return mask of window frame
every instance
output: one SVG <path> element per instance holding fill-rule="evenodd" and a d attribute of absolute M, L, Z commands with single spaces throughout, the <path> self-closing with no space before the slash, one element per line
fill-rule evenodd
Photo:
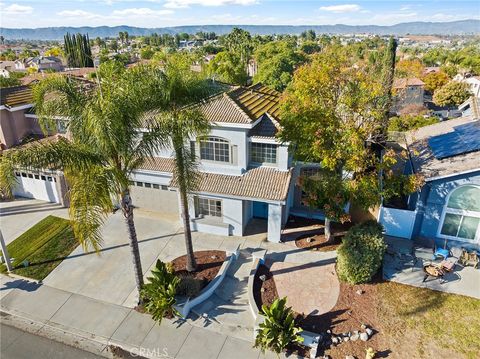
<path fill-rule="evenodd" d="M 222 219 L 223 217 L 223 201 L 220 199 L 215 198 L 201 197 L 197 196 L 196 198 L 195 196 L 195 206 L 196 216 L 199 217 L 204 217 Z M 201 208 L 201 201 L 207 201 L 208 213 L 202 213 Z M 220 209 L 218 212 L 217 207 L 217 202 L 219 203 Z M 215 208 L 213 212 L 212 213 L 211 208 Z M 215 214 L 211 214 L 214 213 L 218 213 L 219 215 Z"/>
<path fill-rule="evenodd" d="M 478 211 L 466 210 L 448 207 L 449 202 L 452 194 L 458 190 L 463 187 L 473 187 L 480 191 L 480 187 L 476 185 L 472 184 L 467 184 L 465 185 L 459 186 L 450 191 L 446 199 L 442 212 L 437 230 L 437 237 L 447 239 L 469 243 L 473 244 L 480 243 L 480 222 L 477 226 L 474 238 L 472 239 L 444 234 L 442 232 L 445 222 L 445 218 L 447 214 L 460 215 L 460 221 L 457 230 L 457 236 L 463 223 L 465 217 L 471 217 L 480 219 L 480 212 Z"/>
<path fill-rule="evenodd" d="M 260 142 L 250 142 L 250 162 L 255 164 L 264 165 L 277 165 L 278 163 L 278 145 L 276 144 Z M 261 147 L 261 152 L 262 156 L 265 156 L 265 151 L 268 147 L 269 148 L 274 150 L 274 162 L 265 161 L 264 157 L 263 161 L 258 161 L 253 158 L 253 152 L 254 154 L 253 147 L 257 146 Z M 259 153 L 257 149 L 256 153 Z"/>
<path fill-rule="evenodd" d="M 208 136 L 206 137 L 199 138 L 199 159 L 202 161 L 221 164 L 232 164 L 232 151 L 230 141 L 224 138 L 216 136 Z M 203 150 L 202 145 L 204 146 L 206 144 L 211 144 L 213 151 L 213 159 L 203 158 Z M 224 145 L 227 152 L 226 156 L 225 154 L 218 153 L 221 149 L 216 147 L 219 147 Z M 220 157 L 226 157 L 227 159 L 226 161 L 217 159 Z"/>

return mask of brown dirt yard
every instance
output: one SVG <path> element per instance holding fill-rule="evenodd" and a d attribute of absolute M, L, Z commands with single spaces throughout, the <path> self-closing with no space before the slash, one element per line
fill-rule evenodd
<path fill-rule="evenodd" d="M 450 294 L 383 281 L 378 277 L 370 284 L 352 285 L 341 283 L 338 301 L 333 309 L 322 315 L 305 317 L 297 316 L 297 322 L 306 330 L 322 333 L 330 329 L 334 335 L 360 329 L 361 324 L 365 324 L 374 330 L 374 334 L 367 342 L 357 341 L 348 341 L 319 351 L 318 355 L 329 355 L 334 359 L 342 359 L 349 354 L 359 359 L 365 358 L 366 349 L 371 347 L 377 351 L 375 358 L 416 358 L 420 359 L 441 358 L 463 358 L 472 359 L 477 358 L 480 351 L 480 342 L 478 335 L 480 331 L 480 300 L 457 295 Z M 274 279 L 267 266 L 260 266 L 254 286 L 255 303 L 260 307 L 262 303 L 271 304 L 277 295 Z M 267 279 L 264 283 L 257 278 L 264 273 Z"/>

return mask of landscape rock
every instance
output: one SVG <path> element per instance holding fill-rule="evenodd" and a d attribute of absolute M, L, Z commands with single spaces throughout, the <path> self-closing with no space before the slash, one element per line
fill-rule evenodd
<path fill-rule="evenodd" d="M 265 292 L 265 288 L 262 287 L 261 290 L 262 293 Z"/>
<path fill-rule="evenodd" d="M 313 242 L 313 238 L 309 237 L 307 239 L 307 243 L 309 243 Z"/>
<path fill-rule="evenodd" d="M 359 338 L 360 336 L 360 340 L 365 341 L 366 341 L 370 338 L 369 337 L 367 333 L 360 333 Z"/>
<path fill-rule="evenodd" d="M 365 332 L 366 332 L 369 337 L 371 337 L 373 334 L 373 330 L 369 328 L 366 328 Z"/>
<path fill-rule="evenodd" d="M 326 332 L 327 334 L 331 334 L 332 333 L 331 330 L 327 330 Z"/>
<path fill-rule="evenodd" d="M 339 343 L 339 339 L 336 337 L 332 337 L 331 342 L 332 340 L 332 343 L 336 345 L 337 344 Z"/>
<path fill-rule="evenodd" d="M 348 337 L 344 337 L 343 340 L 345 342 L 349 341 L 350 339 L 350 337 L 346 336 Z"/>
<path fill-rule="evenodd" d="M 364 324 L 362 324 L 361 327 L 362 330 L 364 330 L 368 327 Z"/>
<path fill-rule="evenodd" d="M 266 275 L 260 275 L 259 278 L 262 282 L 265 282 L 266 280 Z"/>
<path fill-rule="evenodd" d="M 350 338 L 351 341 L 357 341 L 359 338 L 359 334 L 353 334 Z"/>
<path fill-rule="evenodd" d="M 355 292 L 359 295 L 361 295 L 365 292 L 364 291 L 360 289 Z"/>

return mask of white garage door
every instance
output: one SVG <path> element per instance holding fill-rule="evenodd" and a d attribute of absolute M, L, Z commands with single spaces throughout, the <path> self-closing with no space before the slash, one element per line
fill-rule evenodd
<path fill-rule="evenodd" d="M 13 191 L 13 195 L 21 197 L 32 198 L 56 203 L 60 203 L 59 197 L 56 185 L 56 178 L 51 175 L 31 173 L 29 172 L 16 172 L 17 183 Z"/>
<path fill-rule="evenodd" d="M 172 214 L 179 214 L 177 192 L 169 190 L 166 185 L 161 185 L 148 182 L 134 181 L 130 188 L 132 199 L 134 206 L 149 211 Z"/>

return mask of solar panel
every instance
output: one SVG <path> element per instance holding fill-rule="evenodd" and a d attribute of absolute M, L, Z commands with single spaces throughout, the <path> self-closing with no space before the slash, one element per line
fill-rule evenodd
<path fill-rule="evenodd" d="M 474 122 L 454 127 L 454 131 L 444 134 L 432 137 L 428 139 L 428 143 L 436 159 L 441 159 L 451 157 L 458 155 L 480 150 L 480 124 L 479 120 Z"/>

